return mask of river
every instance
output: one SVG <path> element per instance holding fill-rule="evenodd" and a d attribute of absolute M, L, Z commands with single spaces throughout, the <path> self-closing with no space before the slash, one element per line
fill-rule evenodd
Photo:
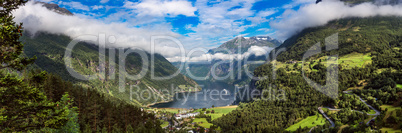
<path fill-rule="evenodd" d="M 214 105 L 215 107 L 231 105 L 235 98 L 235 89 L 234 85 L 230 85 L 225 83 L 217 82 L 209 82 L 204 84 L 202 91 L 198 92 L 191 92 L 179 93 L 175 94 L 174 99 L 172 102 L 162 103 L 156 104 L 150 107 L 161 108 L 188 108 L 186 109 L 194 108 L 192 109 L 201 108 L 208 108 Z M 200 82 L 200 86 L 202 85 Z"/>

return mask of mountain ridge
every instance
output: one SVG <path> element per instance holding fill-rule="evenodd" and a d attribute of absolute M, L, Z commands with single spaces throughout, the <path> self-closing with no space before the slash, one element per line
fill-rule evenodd
<path fill-rule="evenodd" d="M 212 67 L 215 63 L 221 62 L 223 60 L 214 60 L 209 64 L 190 64 L 188 68 L 181 71 L 182 74 L 189 76 L 190 75 L 186 72 L 189 71 L 195 76 L 198 77 L 202 77 L 207 81 L 214 82 L 218 82 L 216 81 L 232 84 L 244 85 L 248 84 L 251 80 L 246 73 L 246 69 L 250 72 L 254 71 L 258 64 L 245 64 L 243 59 L 239 61 L 236 60 L 232 62 L 233 68 L 230 67 L 230 63 L 222 63 L 219 65 L 217 65 L 214 71 L 216 76 L 222 77 L 232 72 L 234 73 L 233 77 L 222 80 L 218 80 L 214 79 L 211 75 Z M 270 47 L 274 48 L 282 43 L 281 42 L 268 36 L 262 36 L 244 37 L 240 36 L 230 40 L 222 44 L 217 48 L 212 49 L 207 53 L 211 54 L 222 53 L 227 54 L 231 53 L 232 54 L 243 54 L 249 50 L 252 46 L 265 47 Z M 250 55 L 249 57 L 245 57 L 249 61 L 260 61 L 262 62 L 266 60 L 264 55 L 260 56 Z M 172 63 L 177 67 L 179 67 L 181 63 Z M 239 53 L 238 46 L 240 46 L 241 50 Z M 240 68 L 237 66 L 241 66 Z"/>
<path fill-rule="evenodd" d="M 64 57 L 67 46 L 72 40 L 72 38 L 62 34 L 53 34 L 42 31 L 32 34 L 27 29 L 20 39 L 25 45 L 24 52 L 28 57 L 37 56 L 37 59 L 33 67 L 61 76 L 63 80 L 70 81 L 76 84 L 94 89 L 102 93 L 107 94 L 126 101 L 131 104 L 141 106 L 145 106 L 157 102 L 166 101 L 171 101 L 174 94 L 178 91 L 199 91 L 201 89 L 195 81 L 181 74 L 166 80 L 155 80 L 151 78 L 150 70 L 154 68 L 156 77 L 168 76 L 176 72 L 177 68 L 172 65 L 166 58 L 159 54 L 153 54 L 143 51 L 139 51 L 139 53 L 145 53 L 148 57 L 153 56 L 155 57 L 155 66 L 146 65 L 148 70 L 146 74 L 141 79 L 133 81 L 126 79 L 123 80 L 127 82 L 122 85 L 116 80 L 120 80 L 120 74 L 125 78 L 129 74 L 134 75 L 138 74 L 142 68 L 142 57 L 137 53 L 132 53 L 127 56 L 125 66 L 127 70 L 121 73 L 119 69 L 119 60 L 123 60 L 119 56 L 119 49 L 113 49 L 105 48 L 105 55 L 99 54 L 99 46 L 92 43 L 83 42 L 79 42 L 74 48 L 71 56 L 72 66 L 68 66 L 64 61 L 65 57 Z M 40 4 L 50 10 L 63 15 L 73 15 L 71 12 L 64 8 L 59 7 L 57 4 L 51 4 L 43 2 L 35 2 L 36 4 Z M 77 79 L 68 72 L 67 68 L 72 68 L 79 73 L 83 75 L 96 74 L 98 78 L 93 80 L 85 81 Z M 147 91 L 151 91 L 151 95 L 145 96 L 145 99 L 138 97 L 132 99 L 131 91 L 132 85 L 138 86 L 140 89 L 134 89 L 138 92 Z M 104 64 L 99 64 L 99 56 L 105 56 L 105 60 Z M 124 93 L 120 92 L 119 86 L 124 86 Z M 169 90 L 168 93 L 161 93 L 165 90 Z M 114 51 L 114 57 L 109 53 Z M 151 62 L 149 57 L 147 62 Z M 105 72 L 101 67 L 105 68 Z M 127 48 L 122 51 L 127 51 Z"/>
<path fill-rule="evenodd" d="M 53 3 L 49 3 L 37 1 L 35 1 L 35 4 L 40 4 L 44 7 L 45 7 L 50 10 L 63 15 L 73 16 L 74 14 L 69 11 L 68 9 L 60 7 L 59 5 Z"/>
<path fill-rule="evenodd" d="M 229 53 L 236 54 L 242 54 L 246 52 L 251 46 L 270 47 L 276 47 L 280 45 L 281 43 L 280 41 L 272 38 L 268 36 L 259 36 L 247 37 L 239 36 L 241 37 L 236 37 L 222 44 L 217 48 L 215 48 L 211 49 L 207 52 L 211 54 L 220 53 L 228 53 L 227 50 L 231 52 Z M 238 49 L 238 48 L 240 47 L 240 53 Z"/>
<path fill-rule="evenodd" d="M 240 104 L 238 109 L 233 111 L 226 115 L 217 119 L 212 122 L 227 132 L 285 132 L 287 128 L 311 116 L 320 115 L 317 111 L 318 107 L 328 107 L 349 108 L 367 113 L 371 110 L 363 105 L 356 97 L 342 94 L 343 91 L 350 90 L 364 99 L 372 106 L 377 109 L 381 109 L 383 105 L 393 105 L 398 108 L 401 104 L 402 89 L 395 86 L 402 83 L 401 76 L 402 54 L 401 49 L 402 45 L 402 17 L 378 17 L 352 18 L 334 20 L 323 26 L 308 28 L 288 39 L 277 49 L 286 48 L 284 52 L 280 53 L 277 58 L 255 69 L 254 75 L 261 79 L 252 82 L 261 93 L 255 100 L 247 103 Z M 369 119 L 362 113 L 343 113 L 351 111 L 345 110 L 335 113 L 331 113 L 330 117 L 337 123 L 332 129 L 329 124 L 317 125 L 313 128 L 309 127 L 299 127 L 295 132 L 318 132 L 323 131 L 336 132 L 343 125 L 357 125 L 344 128 L 341 132 L 363 132 L 368 130 L 366 126 L 359 127 L 359 122 Z M 339 48 L 331 51 L 324 51 L 302 61 L 303 56 L 307 50 L 317 43 L 321 41 L 320 49 L 324 49 L 325 38 L 337 33 L 339 37 Z M 331 83 L 337 83 L 337 92 L 333 93 L 339 97 L 333 99 L 318 90 L 304 78 L 308 78 L 313 82 L 324 87 L 320 89 L 332 89 Z M 388 122 L 385 115 L 381 115 L 369 126 L 374 127 L 398 127 L 398 122 Z M 328 56 L 338 55 L 338 63 L 334 63 Z M 334 70 L 338 70 L 338 78 L 330 77 L 327 74 L 333 74 Z M 283 95 L 274 93 L 285 92 Z M 276 76 L 272 77 L 275 71 Z"/>

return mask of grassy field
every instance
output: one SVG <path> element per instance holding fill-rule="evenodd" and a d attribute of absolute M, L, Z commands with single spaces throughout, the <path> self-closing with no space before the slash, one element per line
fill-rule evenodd
<path fill-rule="evenodd" d="M 236 106 L 226 106 L 222 107 L 217 107 L 210 109 L 206 109 L 210 111 L 214 110 L 216 112 L 212 114 L 213 113 L 206 114 L 209 115 L 210 115 L 212 119 L 212 120 L 216 119 L 220 117 L 222 117 L 223 114 L 227 114 L 233 110 L 234 110 L 238 107 Z M 203 109 L 199 109 L 195 111 L 200 112 L 203 111 L 201 110 Z"/>
<path fill-rule="evenodd" d="M 327 66 L 327 63 L 335 64 L 339 64 L 343 66 L 343 68 L 363 67 L 363 66 L 371 63 L 372 62 L 371 55 L 372 54 L 353 53 L 346 55 L 338 58 L 338 62 L 333 61 L 333 59 L 326 59 L 329 57 L 325 56 L 313 60 L 313 64 L 310 65 L 312 66 L 316 65 L 319 61 L 320 60 L 323 65 Z M 291 69 L 287 72 L 296 72 L 294 69 L 294 65 L 296 64 L 290 64 L 282 62 L 276 61 L 272 61 L 272 63 L 275 63 L 276 68 L 287 68 Z M 303 65 L 304 70 L 308 72 L 311 71 L 316 71 L 315 69 L 311 70 L 309 69 L 310 61 L 307 61 L 306 59 L 305 64 L 302 64 L 302 61 L 297 61 L 298 67 L 300 67 Z"/>
<path fill-rule="evenodd" d="M 183 90 L 186 90 L 188 87 L 185 85 L 179 85 L 178 87 Z"/>
<path fill-rule="evenodd" d="M 383 119 L 383 120 L 387 120 L 387 118 L 391 116 L 391 115 L 397 117 L 398 117 L 396 114 L 396 110 L 399 109 L 401 109 L 401 107 L 395 107 L 391 105 L 384 105 L 380 106 L 381 110 L 383 110 L 388 109 Z M 386 131 L 390 132 L 394 132 L 393 129 L 389 128 L 383 128 L 380 130 L 384 129 L 384 133 Z M 401 130 L 400 132 L 402 133 Z"/>
<path fill-rule="evenodd" d="M 375 117 L 376 116 L 370 116 L 362 122 L 366 123 L 371 120 L 371 119 Z"/>
<path fill-rule="evenodd" d="M 370 114 L 374 114 L 377 113 L 373 110 L 371 110 L 367 113 Z"/>
<path fill-rule="evenodd" d="M 286 129 L 288 131 L 295 131 L 300 127 L 304 128 L 305 127 L 311 128 L 312 127 L 319 125 L 324 125 L 326 121 L 326 119 L 321 116 L 323 115 L 319 115 L 318 120 L 316 115 L 312 116 L 310 116 L 295 124 L 291 126 Z"/>
<path fill-rule="evenodd" d="M 352 54 L 345 55 L 341 57 L 339 57 L 338 62 L 338 63 L 347 68 L 360 67 L 364 67 L 362 66 L 372 63 L 371 54 L 354 53 L 350 53 Z M 324 61 L 322 62 L 325 66 L 327 63 L 331 63 L 335 64 L 335 62 L 333 61 Z M 319 58 L 323 60 L 327 58 L 326 56 Z"/>
<path fill-rule="evenodd" d="M 402 88 L 402 84 L 398 84 L 396 85 L 398 88 Z"/>
<path fill-rule="evenodd" d="M 172 113 L 176 113 L 177 115 L 178 111 L 178 110 L 183 111 L 183 110 L 187 110 L 188 109 L 174 108 L 151 108 L 146 110 L 159 111 L 164 111 Z"/>
<path fill-rule="evenodd" d="M 162 120 L 161 128 L 162 127 L 167 127 L 169 124 L 169 122 Z"/>
<path fill-rule="evenodd" d="M 390 128 L 382 128 L 380 129 L 382 133 L 387 131 L 389 133 L 402 133 L 402 131 L 401 130 L 397 130 Z"/>
<path fill-rule="evenodd" d="M 391 112 L 397 109 L 401 109 L 401 107 L 395 107 L 391 105 L 383 105 L 379 107 L 383 110 L 388 109 L 388 112 Z"/>
<path fill-rule="evenodd" d="M 210 128 L 210 126 L 214 125 L 210 123 L 205 119 L 207 118 L 196 118 L 192 121 L 195 122 L 199 125 L 205 128 Z"/>
<path fill-rule="evenodd" d="M 339 129 L 337 133 L 342 133 L 343 128 L 350 126 L 348 125 L 342 125 Z"/>

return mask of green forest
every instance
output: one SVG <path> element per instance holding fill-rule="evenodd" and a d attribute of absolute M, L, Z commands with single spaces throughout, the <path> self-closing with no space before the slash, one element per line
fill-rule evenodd
<path fill-rule="evenodd" d="M 30 67 L 35 61 L 37 57 L 28 58 L 23 55 L 24 44 L 20 41 L 23 31 L 22 24 L 17 24 L 13 21 L 13 17 L 10 12 L 27 1 L 19 0 L 21 1 L 8 1 L 7 5 L 2 5 L 5 9 L 0 12 L 1 16 L 0 21 L 1 25 L 0 30 L 1 41 L 0 70 L 0 132 L 58 132 L 62 133 L 69 132 L 113 132 L 117 133 L 126 132 L 137 132 L 141 133 L 146 132 L 162 132 L 161 123 L 156 119 L 154 115 L 144 111 L 139 107 L 122 100 L 100 92 L 93 88 L 83 87 L 64 80 L 59 76 L 38 69 L 34 69 Z"/>
<path fill-rule="evenodd" d="M 287 40 L 274 50 L 287 49 L 280 53 L 272 53 L 267 62 L 261 66 L 251 65 L 246 68 L 253 71 L 256 78 L 250 82 L 251 89 L 260 91 L 252 99 L 239 100 L 239 105 L 231 106 L 194 109 L 178 109 L 172 108 L 160 109 L 148 107 L 151 103 L 171 100 L 175 92 L 158 93 L 176 84 L 178 91 L 200 91 L 197 82 L 182 74 L 170 79 L 158 81 L 153 80 L 150 72 L 143 74 L 144 78 L 122 84 L 127 88 L 131 85 L 137 85 L 141 88 L 149 89 L 158 96 L 145 100 L 137 98 L 131 99 L 130 93 L 119 93 L 118 80 L 112 80 L 120 75 L 138 74 L 142 65 L 139 53 L 144 52 L 148 57 L 155 56 L 155 66 L 146 65 L 146 69 L 155 69 L 157 77 L 173 74 L 177 69 L 166 58 L 159 54 L 153 55 L 143 51 L 138 51 L 127 56 L 125 67 L 129 68 L 126 72 L 111 74 L 118 69 L 121 59 L 117 56 L 120 50 L 129 52 L 129 49 L 117 49 L 107 48 L 103 56 L 107 61 L 103 64 L 99 64 L 99 46 L 83 42 L 79 43 L 72 53 L 72 66 L 67 66 L 63 61 L 68 42 L 73 41 L 69 36 L 39 32 L 33 36 L 29 31 L 24 31 L 24 23 L 15 23 L 12 12 L 25 4 L 28 0 L 0 0 L 0 132 L 67 133 L 73 132 L 136 133 L 186 132 L 190 130 L 202 132 L 231 132 L 246 133 L 261 132 L 265 133 L 290 132 L 332 133 L 367 132 L 401 132 L 402 125 L 402 17 L 382 17 L 350 18 L 334 20 L 323 26 L 307 28 Z M 65 66 L 73 68 L 82 74 L 100 74 L 98 79 L 86 81 L 72 77 Z M 326 51 L 326 38 L 332 35 L 338 35 L 338 49 Z M 324 51 L 303 60 L 305 52 L 320 41 L 319 49 Z M 237 81 L 231 80 L 225 81 L 235 84 L 246 84 L 250 79 L 245 75 Z M 204 75 L 208 73 L 206 66 L 191 68 L 195 71 L 203 71 L 196 74 Z M 348 3 L 354 4 L 372 0 L 342 0 Z M 278 97 L 272 97 L 271 92 L 285 94 Z M 228 70 L 230 66 L 223 64 L 219 69 Z M 243 62 L 235 62 L 235 66 L 245 66 Z M 229 70 L 238 73 L 245 74 L 244 70 Z M 235 42 L 229 42 L 227 47 L 233 47 Z M 262 57 L 248 57 L 260 61 Z M 313 86 L 306 78 L 317 83 Z M 189 113 L 199 113 L 190 117 Z M 317 86 L 325 86 L 316 90 Z M 98 66 L 105 66 L 104 70 Z M 103 78 L 101 74 L 108 75 Z"/>
<path fill-rule="evenodd" d="M 319 114 L 318 107 L 326 107 L 339 108 L 340 111 L 331 111 L 330 117 L 335 121 L 335 127 L 330 129 L 330 122 L 312 129 L 312 132 L 337 132 L 341 130 L 343 132 L 365 132 L 370 129 L 375 129 L 390 128 L 396 130 L 402 129 L 400 112 L 401 108 L 402 88 L 396 87 L 402 83 L 402 68 L 401 70 L 402 53 L 400 50 L 402 42 L 402 18 L 398 17 L 372 17 L 368 18 L 352 18 L 333 21 L 324 26 L 306 29 L 287 40 L 277 49 L 286 48 L 286 51 L 279 54 L 276 60 L 258 67 L 253 74 L 261 79 L 253 82 L 257 89 L 264 90 L 264 89 L 285 90 L 286 94 L 286 100 L 257 100 L 247 103 L 241 103 L 239 108 L 224 116 L 213 121 L 217 125 L 224 131 L 233 132 L 288 132 L 287 128 L 297 123 L 306 118 Z M 302 68 L 305 72 L 305 76 L 322 85 L 325 85 L 326 81 L 327 68 L 339 70 L 339 83 L 338 98 L 332 99 L 312 88 L 304 79 L 302 73 Z M 326 51 L 307 59 L 304 65 L 301 61 L 303 55 L 308 48 L 319 42 L 325 42 L 324 38 L 336 33 L 339 33 L 339 49 L 330 51 Z M 339 67 L 327 66 L 327 61 L 325 57 L 332 55 L 338 54 L 340 59 L 345 59 L 353 57 L 353 55 L 361 55 L 371 53 L 368 63 L 361 63 L 361 66 L 349 66 L 350 62 L 338 61 Z M 368 121 L 368 116 L 361 113 L 369 114 L 374 112 L 356 97 L 359 96 L 366 100 L 368 104 L 377 109 L 383 109 L 382 106 L 397 107 L 391 114 L 389 110 L 381 110 L 381 113 L 370 127 L 360 123 L 364 123 Z M 295 132 L 308 132 L 311 128 L 303 127 L 299 127 Z M 273 70 L 276 70 L 276 79 L 272 79 Z M 344 94 L 345 90 L 352 91 L 353 94 Z M 358 61 L 365 61 L 363 56 L 356 56 L 362 58 Z M 298 62 L 292 63 L 287 63 L 294 59 Z M 260 94 L 261 97 L 268 94 Z M 326 46 L 322 43 L 323 48 Z"/>
<path fill-rule="evenodd" d="M 171 84 L 176 88 L 181 85 L 188 86 L 179 91 L 189 91 L 191 87 L 193 91 L 200 89 L 195 81 L 185 76 L 180 74 L 170 79 L 162 80 L 153 80 L 151 77 L 151 70 L 155 69 L 155 76 L 159 77 L 172 75 L 177 69 L 165 59 L 162 55 L 154 54 L 154 65 L 151 67 L 151 54 L 143 51 L 138 51 L 128 54 L 125 60 L 125 65 L 126 71 L 120 71 L 120 61 L 123 59 L 119 59 L 120 49 L 110 49 L 106 48 L 104 56 L 105 61 L 102 65 L 100 62 L 99 46 L 84 42 L 79 42 L 72 51 L 71 68 L 83 75 L 91 75 L 96 74 L 98 78 L 86 81 L 78 79 L 70 75 L 70 74 L 66 67 L 64 54 L 67 49 L 67 45 L 73 40 L 70 37 L 63 35 L 52 34 L 44 32 L 37 33 L 31 36 L 29 31 L 25 31 L 21 39 L 22 42 L 26 44 L 23 52 L 29 57 L 37 56 L 37 59 L 34 64 L 30 68 L 40 69 L 61 76 L 64 80 L 68 81 L 95 89 L 102 93 L 108 94 L 129 102 L 132 104 L 140 106 L 145 106 L 151 103 L 167 100 L 173 96 L 174 92 L 171 92 Z M 133 91 L 140 92 L 149 87 L 159 91 L 165 90 L 169 90 L 169 92 L 162 95 L 146 97 L 145 99 L 137 98 L 130 99 L 129 91 L 130 85 L 136 85 L 141 89 L 137 90 L 135 86 Z M 120 93 L 119 88 L 119 79 L 123 79 L 129 75 L 135 75 L 139 74 L 143 66 L 143 62 L 139 53 L 145 53 L 148 58 L 148 62 L 145 69 L 147 72 L 141 79 L 133 80 L 126 78 L 125 93 Z M 128 49 L 124 49 L 123 52 L 128 52 Z"/>

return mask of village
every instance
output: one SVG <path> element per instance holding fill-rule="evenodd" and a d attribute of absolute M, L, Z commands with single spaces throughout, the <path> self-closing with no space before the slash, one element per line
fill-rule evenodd
<path fill-rule="evenodd" d="M 223 115 L 228 113 L 236 108 L 238 106 L 234 106 L 216 107 L 212 106 L 211 108 L 193 109 L 189 109 L 167 108 L 151 108 L 145 109 L 149 113 L 153 113 L 161 122 L 161 127 L 167 132 L 176 132 L 195 133 L 218 132 L 220 132 L 220 129 L 212 123 L 212 119 L 213 120 L 222 116 Z"/>

